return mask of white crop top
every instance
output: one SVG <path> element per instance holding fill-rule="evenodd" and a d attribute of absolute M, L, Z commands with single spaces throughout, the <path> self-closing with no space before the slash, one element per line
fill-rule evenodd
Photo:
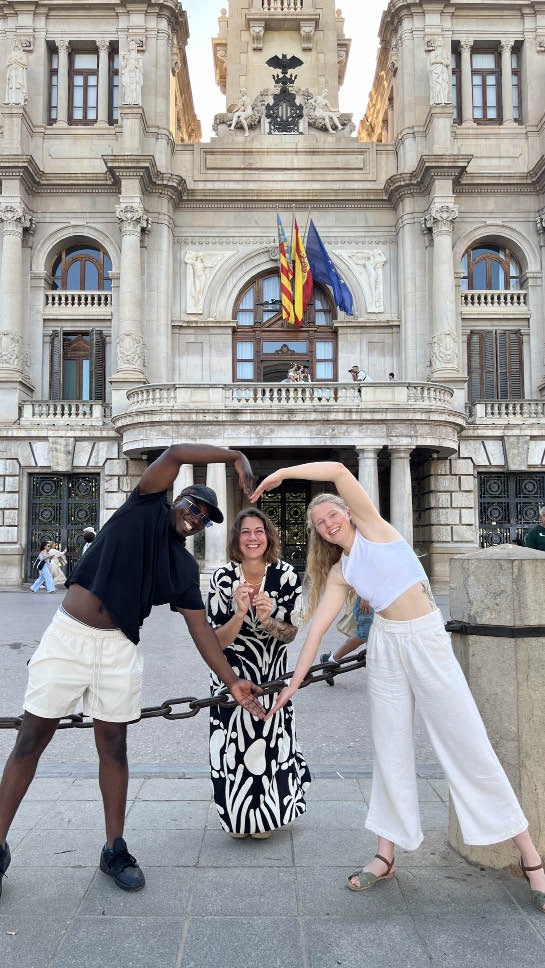
<path fill-rule="evenodd" d="M 421 581 L 429 581 L 425 571 L 410 545 L 403 539 L 383 543 L 366 540 L 356 529 L 354 542 L 348 555 L 342 554 L 341 563 L 343 576 L 347 583 L 353 587 L 359 596 L 367 600 L 375 611 L 379 612 L 385 609 L 409 588 Z"/>

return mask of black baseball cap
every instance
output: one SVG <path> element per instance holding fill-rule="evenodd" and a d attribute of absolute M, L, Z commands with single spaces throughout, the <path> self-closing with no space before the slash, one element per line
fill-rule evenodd
<path fill-rule="evenodd" d="M 198 484 L 193 484 L 182 490 L 180 497 L 191 497 L 204 502 L 209 506 L 209 518 L 216 523 L 223 523 L 224 517 L 218 506 L 217 496 L 214 490 L 204 485 Z"/>

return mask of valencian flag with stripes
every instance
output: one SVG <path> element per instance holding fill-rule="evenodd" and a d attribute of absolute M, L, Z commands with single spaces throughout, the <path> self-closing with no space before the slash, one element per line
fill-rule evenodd
<path fill-rule="evenodd" d="M 295 218 L 294 223 L 291 254 L 292 259 L 294 283 L 293 290 L 293 299 L 295 326 L 301 326 L 304 314 L 310 300 L 313 288 L 313 279 L 312 274 L 303 242 L 299 232 L 297 221 Z"/>
<path fill-rule="evenodd" d="M 292 289 L 291 281 L 293 277 L 293 271 L 291 263 L 291 257 L 287 240 L 281 219 L 277 214 L 277 222 L 279 243 L 280 263 L 280 277 L 282 320 L 293 324 L 295 322 Z"/>

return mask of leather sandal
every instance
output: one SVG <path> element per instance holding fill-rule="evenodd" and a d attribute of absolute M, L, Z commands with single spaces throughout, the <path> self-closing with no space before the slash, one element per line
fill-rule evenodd
<path fill-rule="evenodd" d="M 545 914 L 544 905 L 545 907 L 545 892 L 535 890 L 531 890 L 532 901 L 535 908 L 540 912 Z M 525 879 L 530 883 L 529 877 L 526 872 L 539 870 L 544 867 L 543 862 L 535 866 L 528 866 L 523 865 L 522 856 L 519 861 L 519 866 Z"/>
<path fill-rule="evenodd" d="M 367 872 L 360 869 L 349 875 L 347 882 L 347 887 L 353 891 L 364 891 L 369 889 L 375 885 L 378 881 L 389 879 L 395 876 L 395 858 L 389 861 L 381 855 L 375 853 L 375 857 L 383 862 L 386 866 L 386 872 L 382 875 L 376 875 L 371 872 Z M 351 880 L 354 876 L 360 880 L 360 887 L 353 884 Z"/>

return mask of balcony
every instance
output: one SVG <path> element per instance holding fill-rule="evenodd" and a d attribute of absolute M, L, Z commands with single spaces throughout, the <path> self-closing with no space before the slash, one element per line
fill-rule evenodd
<path fill-rule="evenodd" d="M 503 314 L 511 316 L 520 314 L 525 316 L 529 314 L 527 298 L 527 291 L 521 290 L 462 290 L 461 295 L 461 307 L 463 315 L 492 314 L 490 315 Z"/>
<path fill-rule="evenodd" d="M 315 382 L 311 384 L 260 383 L 185 385 L 170 384 L 141 386 L 127 392 L 128 404 L 126 411 L 114 415 L 112 423 L 123 436 L 125 453 L 131 455 L 168 445 L 177 440 L 206 440 L 239 447 L 311 446 L 322 447 L 353 446 L 357 443 L 374 442 L 381 446 L 393 437 L 398 444 L 429 447 L 450 453 L 457 449 L 458 434 L 466 424 L 466 415 L 454 407 L 452 388 L 432 383 L 390 383 L 348 384 Z"/>
<path fill-rule="evenodd" d="M 101 427 L 111 423 L 111 405 L 98 401 L 47 401 L 32 400 L 20 405 L 20 427 L 45 427 L 49 429 L 96 427 Z"/>
<path fill-rule="evenodd" d="M 87 320 L 91 318 L 111 319 L 112 311 L 112 293 L 108 291 L 63 291 L 58 290 L 45 292 L 44 317 L 64 319 L 65 318 L 83 318 Z"/>
<path fill-rule="evenodd" d="M 525 400 L 487 400 L 474 402 L 467 405 L 469 424 L 522 424 L 542 421 L 545 417 L 545 399 L 529 399 Z"/>
<path fill-rule="evenodd" d="M 298 13 L 303 11 L 304 4 L 304 0 L 262 0 L 262 9 L 268 13 L 278 13 L 282 14 L 287 13 Z M 310 7 L 308 0 L 306 5 Z"/>

